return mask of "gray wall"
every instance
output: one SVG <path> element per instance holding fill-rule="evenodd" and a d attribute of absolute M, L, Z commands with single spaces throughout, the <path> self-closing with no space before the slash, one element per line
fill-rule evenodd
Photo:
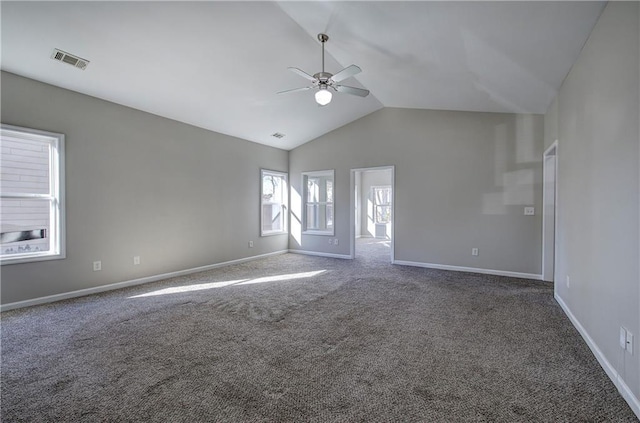
<path fill-rule="evenodd" d="M 558 228 L 556 273 L 556 293 L 567 306 L 612 366 L 634 393 L 636 399 L 640 398 L 640 279 L 639 221 L 640 213 L 639 154 L 640 134 L 639 123 L 640 109 L 639 4 L 635 2 L 609 2 L 545 118 L 546 140 L 548 144 L 558 138 Z M 634 355 L 626 354 L 618 345 L 619 326 L 624 326 L 635 335 Z M 566 284 L 566 275 L 570 276 L 570 286 Z"/>
<path fill-rule="evenodd" d="M 541 270 L 541 188 L 544 133 L 543 116 L 385 108 L 290 151 L 290 177 L 293 201 L 300 191 L 300 172 L 335 168 L 336 234 L 340 245 L 328 245 L 324 236 L 301 235 L 293 225 L 289 248 L 302 250 L 349 255 L 350 169 L 390 165 L 395 165 L 395 258 L 399 260 L 539 274 Z M 292 224 L 300 215 L 300 205 L 292 201 Z M 523 216 L 524 205 L 536 206 L 536 216 Z M 470 254 L 473 247 L 479 248 L 480 254 L 476 258 Z"/>
<path fill-rule="evenodd" d="M 288 152 L 201 129 L 136 110 L 3 72 L 1 76 L 2 123 L 62 133 L 66 134 L 66 165 L 67 259 L 2 266 L 1 300 L 3 304 L 201 266 L 287 249 L 287 235 L 259 238 L 259 189 L 260 167 L 287 172 Z M 102 272 L 92 272 L 93 260 L 102 260 Z M 141 256 L 141 265 L 133 266 L 133 255 Z M 254 240 L 254 248 L 248 249 L 248 240 Z"/>

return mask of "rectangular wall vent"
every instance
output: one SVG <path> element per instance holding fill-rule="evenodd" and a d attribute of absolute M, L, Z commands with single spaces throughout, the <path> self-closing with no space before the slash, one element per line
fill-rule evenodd
<path fill-rule="evenodd" d="M 275 132 L 277 133 L 272 134 L 271 136 L 272 136 L 279 139 L 283 138 L 285 135 L 281 133 Z"/>
<path fill-rule="evenodd" d="M 58 49 L 54 49 L 51 58 L 58 61 L 71 65 L 84 71 L 90 62 L 87 60 L 63 51 Z"/>

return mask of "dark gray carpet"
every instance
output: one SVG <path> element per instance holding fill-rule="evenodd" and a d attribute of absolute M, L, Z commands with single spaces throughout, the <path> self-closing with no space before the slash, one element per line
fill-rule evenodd
<path fill-rule="evenodd" d="M 638 421 L 554 300 L 551 284 L 510 278 L 395 266 L 388 264 L 388 245 L 375 242 L 357 246 L 362 255 L 352 261 L 289 254 L 122 290 L 2 314 L 1 413 L 3 422 L 109 422 L 113 421 L 180 422 L 212 421 L 225 422 L 293 421 L 298 422 L 465 422 L 615 422 Z M 314 277 L 273 280 L 255 279 L 325 270 Z"/>

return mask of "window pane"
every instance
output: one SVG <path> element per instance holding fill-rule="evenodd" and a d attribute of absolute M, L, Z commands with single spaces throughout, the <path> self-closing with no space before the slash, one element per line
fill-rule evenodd
<path fill-rule="evenodd" d="M 319 180 L 310 178 L 307 181 L 307 202 L 318 202 L 319 200 Z"/>
<path fill-rule="evenodd" d="M 51 204 L 50 200 L 34 199 L 3 199 L 0 208 L 2 219 L 1 227 L 2 237 L 0 241 L 1 254 L 5 255 L 16 254 L 22 254 L 30 252 L 50 251 L 50 222 Z"/>
<path fill-rule="evenodd" d="M 263 186 L 262 190 L 263 200 L 265 201 L 269 201 L 273 198 L 274 192 L 274 186 L 273 177 L 269 175 L 267 175 L 263 177 Z"/>
<path fill-rule="evenodd" d="M 17 139 L 11 137 L 3 136 L 1 140 L 0 169 L 0 193 L 25 193 L 50 194 L 49 167 L 50 147 L 49 143 Z"/>
<path fill-rule="evenodd" d="M 273 171 L 262 170 L 261 211 L 261 235 L 286 232 L 286 217 L 287 183 L 286 174 Z"/>
<path fill-rule="evenodd" d="M 263 204 L 263 232 L 276 231 L 282 231 L 282 222 L 280 209 L 280 205 L 276 204 Z"/>
<path fill-rule="evenodd" d="M 391 203 L 391 190 L 389 187 L 379 188 L 381 187 L 377 187 L 375 188 L 374 189 L 374 200 L 375 204 L 382 205 L 387 205 Z"/>
<path fill-rule="evenodd" d="M 303 187 L 306 191 L 301 195 L 304 200 L 303 209 L 303 227 L 305 231 L 312 231 L 314 235 L 333 234 L 334 217 L 333 214 L 334 189 L 334 171 L 329 170 L 325 171 L 303 172 Z"/>
<path fill-rule="evenodd" d="M 307 229 L 315 230 L 320 229 L 319 222 L 319 212 L 318 214 L 319 205 L 316 203 L 312 204 L 307 204 L 306 213 L 306 225 Z"/>
<path fill-rule="evenodd" d="M 376 223 L 388 223 L 390 222 L 391 210 L 391 206 L 376 206 L 376 213 L 375 220 L 376 218 Z"/>
<path fill-rule="evenodd" d="M 273 189 L 273 197 L 272 202 L 274 202 L 280 204 L 283 202 L 283 178 L 281 177 L 272 176 L 271 179 L 272 179 Z"/>

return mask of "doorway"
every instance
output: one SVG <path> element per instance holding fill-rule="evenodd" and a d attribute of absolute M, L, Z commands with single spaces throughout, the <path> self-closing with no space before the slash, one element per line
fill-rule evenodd
<path fill-rule="evenodd" d="M 357 254 L 362 253 L 383 257 L 385 261 L 394 262 L 394 224 L 395 166 L 381 166 L 378 167 L 351 169 L 351 187 L 350 258 L 355 259 Z"/>
<path fill-rule="evenodd" d="M 544 152 L 543 159 L 543 234 L 542 244 L 543 246 L 542 257 L 542 277 L 544 281 L 554 282 L 555 267 L 557 206 L 557 171 L 558 165 L 557 158 L 557 146 L 558 142 L 557 140 Z"/>

